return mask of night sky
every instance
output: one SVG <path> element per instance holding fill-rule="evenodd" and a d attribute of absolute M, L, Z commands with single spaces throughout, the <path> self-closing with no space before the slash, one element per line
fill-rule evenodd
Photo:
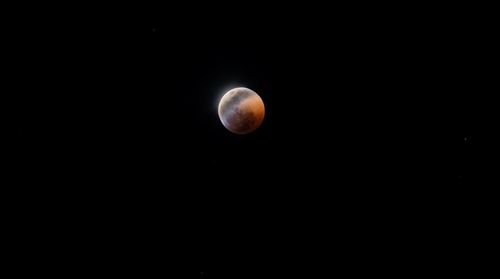
<path fill-rule="evenodd" d="M 367 12 L 342 11 L 305 18 L 283 11 L 278 18 L 269 11 L 255 16 L 249 11 L 230 16 L 193 13 L 180 20 L 157 12 L 143 20 L 118 21 L 103 25 L 80 24 L 59 29 L 31 26 L 27 33 L 15 71 L 30 79 L 19 79 L 17 90 L 20 97 L 15 132 L 17 163 L 21 168 L 19 180 L 51 181 L 47 188 L 28 189 L 33 195 L 42 194 L 70 203 L 87 202 L 109 208 L 119 216 L 137 211 L 145 211 L 177 220 L 189 216 L 202 222 L 185 221 L 212 232 L 215 219 L 249 225 L 249 230 L 306 225 L 313 230 L 328 220 L 344 225 L 354 218 L 376 224 L 415 217 L 431 209 L 457 205 L 467 192 L 466 185 L 473 176 L 471 159 L 474 140 L 471 93 L 481 84 L 469 43 L 477 36 L 468 26 L 435 20 L 432 24 L 406 19 L 406 14 L 390 17 L 377 16 Z M 248 87 L 260 95 L 267 107 L 263 125 L 252 134 L 236 136 L 224 128 L 217 116 L 218 101 L 229 89 L 240 86 Z"/>

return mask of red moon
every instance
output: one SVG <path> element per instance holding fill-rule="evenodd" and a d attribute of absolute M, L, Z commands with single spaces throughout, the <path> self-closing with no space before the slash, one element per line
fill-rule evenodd
<path fill-rule="evenodd" d="M 237 134 L 247 134 L 256 130 L 261 124 L 264 118 L 265 110 L 263 101 L 257 93 L 245 87 L 239 87 L 231 90 L 226 93 L 219 102 L 218 111 L 219 118 L 224 126 L 230 131 Z"/>

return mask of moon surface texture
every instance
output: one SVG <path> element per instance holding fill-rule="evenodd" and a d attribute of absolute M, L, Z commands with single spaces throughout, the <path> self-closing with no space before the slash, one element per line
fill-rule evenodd
<path fill-rule="evenodd" d="M 230 131 L 237 134 L 247 134 L 256 130 L 261 124 L 264 118 L 265 110 L 263 101 L 257 93 L 247 88 L 239 87 L 230 90 L 221 98 L 218 108 L 218 114 L 221 121 L 226 128 Z"/>

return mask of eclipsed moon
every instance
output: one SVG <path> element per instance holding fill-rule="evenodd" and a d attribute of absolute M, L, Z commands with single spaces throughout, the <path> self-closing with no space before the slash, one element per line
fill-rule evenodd
<path fill-rule="evenodd" d="M 226 128 L 230 131 L 237 134 L 247 134 L 257 129 L 261 124 L 264 118 L 265 110 L 263 101 L 257 93 L 245 87 L 240 87 L 229 90 L 221 99 L 218 108 L 218 114 L 221 121 Z"/>

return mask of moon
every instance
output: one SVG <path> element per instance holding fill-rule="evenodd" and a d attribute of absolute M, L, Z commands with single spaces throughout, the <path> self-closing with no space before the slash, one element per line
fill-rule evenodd
<path fill-rule="evenodd" d="M 225 128 L 236 134 L 247 134 L 256 130 L 261 124 L 263 122 L 265 111 L 264 103 L 258 94 L 250 89 L 243 87 L 240 87 L 229 90 L 220 100 L 218 108 L 218 114 L 221 121 Z"/>

